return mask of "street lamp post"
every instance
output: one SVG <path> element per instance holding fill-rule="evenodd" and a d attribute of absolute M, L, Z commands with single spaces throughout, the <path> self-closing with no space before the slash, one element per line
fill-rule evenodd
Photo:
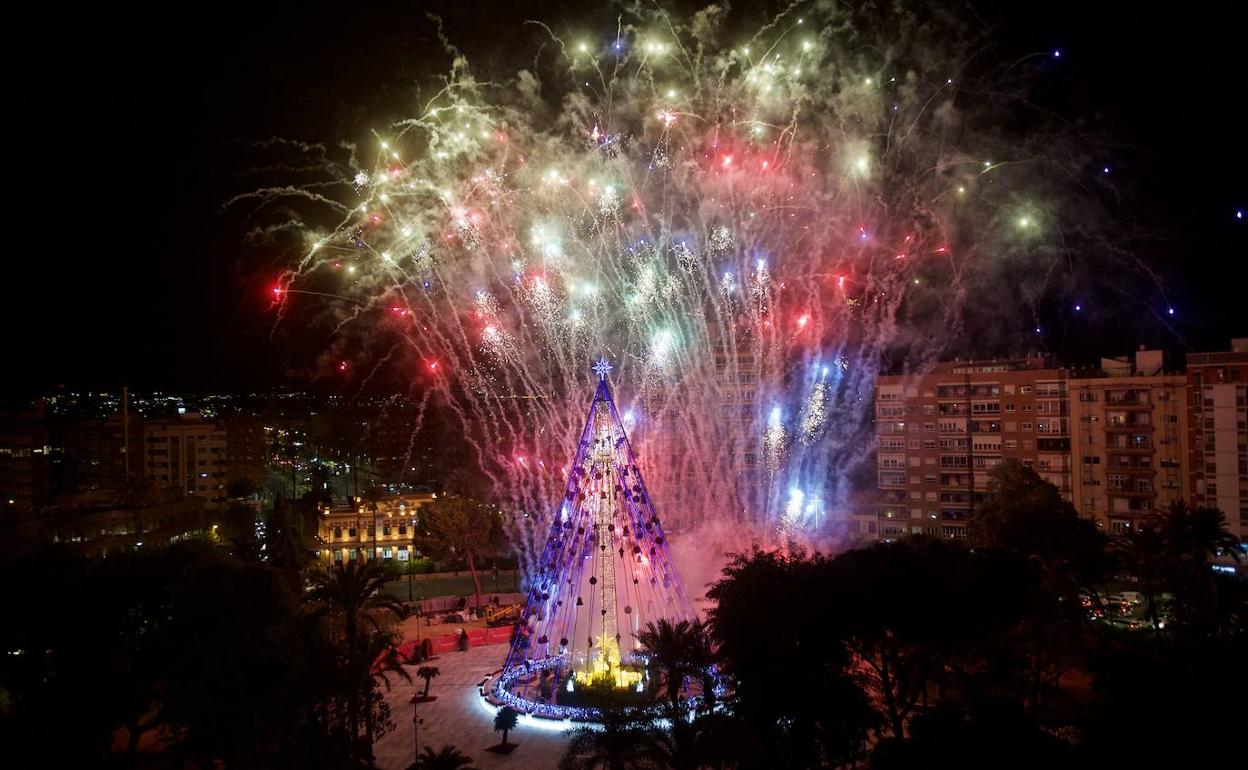
<path fill-rule="evenodd" d="M 413 706 L 414 744 L 414 756 L 413 767 L 419 761 L 419 745 L 418 732 L 419 726 L 423 720 L 418 717 L 417 711 L 417 707 L 420 701 L 420 696 L 417 692 L 410 701 Z"/>

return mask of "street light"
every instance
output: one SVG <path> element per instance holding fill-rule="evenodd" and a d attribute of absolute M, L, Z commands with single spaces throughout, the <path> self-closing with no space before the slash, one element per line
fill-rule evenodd
<path fill-rule="evenodd" d="M 410 702 L 413 706 L 414 743 L 414 754 L 413 767 L 419 761 L 419 750 L 418 729 L 423 720 L 417 716 L 417 706 L 421 701 L 419 691 L 413 697 Z"/>

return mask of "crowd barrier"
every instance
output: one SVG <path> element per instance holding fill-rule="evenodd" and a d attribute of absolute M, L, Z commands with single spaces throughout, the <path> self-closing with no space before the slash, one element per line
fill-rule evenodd
<path fill-rule="evenodd" d="M 446 633 L 422 638 L 420 641 L 410 640 L 403 643 L 397 648 L 401 660 L 406 663 L 412 662 L 417 648 L 428 640 L 430 655 L 438 655 L 458 651 L 460 644 L 458 633 Z M 466 629 L 469 648 L 485 645 L 506 644 L 511 640 L 512 626 Z"/>

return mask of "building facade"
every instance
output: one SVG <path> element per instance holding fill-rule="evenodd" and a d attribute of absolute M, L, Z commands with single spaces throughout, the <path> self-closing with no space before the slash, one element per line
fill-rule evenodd
<path fill-rule="evenodd" d="M 143 420 L 137 415 L 114 414 L 102 419 L 81 420 L 65 426 L 60 430 L 64 451 L 61 491 L 68 493 L 86 494 L 104 491 L 120 491 L 126 489 L 128 460 L 131 475 L 142 473 Z"/>
<path fill-rule="evenodd" d="M 197 413 L 187 413 L 175 419 L 148 422 L 144 429 L 144 467 L 146 477 L 155 489 L 175 489 L 187 496 L 201 498 L 210 502 L 221 502 L 226 496 L 227 460 L 226 430 L 221 425 L 204 419 Z"/>
<path fill-rule="evenodd" d="M 909 534 L 925 534 L 964 539 L 967 520 L 976 505 L 985 501 L 990 469 L 1010 458 L 1034 469 L 1058 488 L 1066 499 L 1072 499 L 1068 394 L 1069 370 L 1051 367 L 1040 357 L 943 363 L 923 374 L 879 377 L 876 393 L 876 416 L 879 537 L 886 540 Z"/>
<path fill-rule="evenodd" d="M 41 410 L 4 415 L 0 422 L 0 510 L 18 512 L 49 504 L 52 498 L 54 450 L 52 436 L 43 423 Z"/>
<path fill-rule="evenodd" d="M 316 542 L 319 560 L 327 564 L 338 564 L 357 559 L 368 561 L 373 559 L 392 560 L 405 563 L 415 556 L 414 542 L 419 507 L 437 498 L 437 493 L 405 495 L 378 501 L 375 510 L 362 501 L 351 505 L 322 507 Z"/>
<path fill-rule="evenodd" d="M 1190 354 L 1186 358 L 1188 387 L 1188 492 L 1192 506 L 1218 507 L 1226 516 L 1230 530 L 1242 539 L 1248 536 L 1248 384 L 1248 337 L 1232 340 L 1232 351 Z"/>
<path fill-rule="evenodd" d="M 1140 349 L 1133 358 L 1103 358 L 1099 367 L 1077 371 L 1055 367 L 1038 358 L 941 363 L 923 374 L 879 377 L 875 396 L 878 533 L 882 540 L 918 533 L 962 539 L 969 514 L 987 499 L 988 470 L 1007 459 L 1017 460 L 1057 487 L 1065 499 L 1109 534 L 1125 534 L 1143 517 L 1179 501 L 1223 511 L 1231 533 L 1244 540 L 1248 530 L 1248 339 L 1235 339 L 1229 352 L 1188 354 L 1185 373 L 1166 371 L 1162 351 Z"/>
<path fill-rule="evenodd" d="M 1140 350 L 1130 364 L 1124 359 L 1103 359 L 1100 371 L 1072 379 L 1069 384 L 1072 431 L 1074 502 L 1081 515 L 1093 519 L 1106 532 L 1125 535 L 1140 518 L 1186 497 L 1187 378 L 1181 373 L 1164 373 L 1162 351 Z"/>
<path fill-rule="evenodd" d="M 239 416 L 221 420 L 225 431 L 226 449 L 226 486 L 244 481 L 258 489 L 263 486 L 267 475 L 267 445 L 265 429 L 262 421 L 256 418 Z"/>

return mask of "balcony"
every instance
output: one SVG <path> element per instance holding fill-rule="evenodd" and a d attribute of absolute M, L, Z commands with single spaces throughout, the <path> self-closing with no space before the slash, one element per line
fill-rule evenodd
<path fill-rule="evenodd" d="M 1139 455 L 1152 454 L 1155 448 L 1150 444 L 1144 445 L 1120 446 L 1107 446 L 1106 451 L 1112 453 L 1118 454 Z"/>
<path fill-rule="evenodd" d="M 1156 490 L 1147 490 L 1115 489 L 1111 488 L 1106 490 L 1107 497 L 1119 497 L 1131 499 L 1151 498 L 1157 495 Z"/>
<path fill-rule="evenodd" d="M 1103 429 L 1108 433 L 1152 433 L 1156 427 L 1150 423 L 1118 422 L 1106 422 Z"/>

